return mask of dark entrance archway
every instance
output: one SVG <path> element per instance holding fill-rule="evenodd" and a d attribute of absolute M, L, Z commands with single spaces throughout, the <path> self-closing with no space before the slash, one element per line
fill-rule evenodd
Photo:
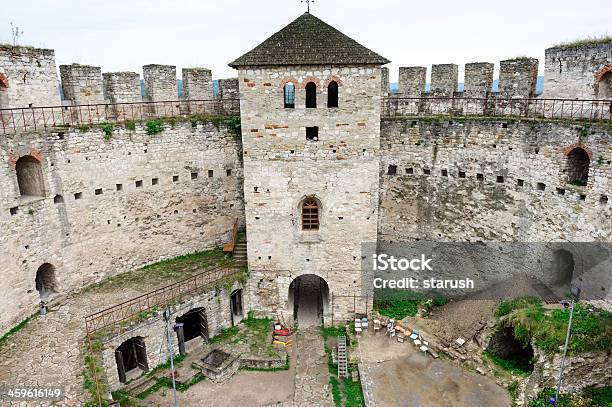
<path fill-rule="evenodd" d="M 205 340 L 209 339 L 208 327 L 206 313 L 204 308 L 194 308 L 181 316 L 176 318 L 176 323 L 182 323 L 183 327 L 184 341 L 187 342 L 193 339 L 200 337 Z"/>
<path fill-rule="evenodd" d="M 144 338 L 140 337 L 133 337 L 122 343 L 116 350 L 115 355 L 119 379 L 120 383 L 126 383 L 128 374 L 137 369 L 144 371 L 149 370 Z"/>
<path fill-rule="evenodd" d="M 243 294 L 242 289 L 237 289 L 232 292 L 230 296 L 230 304 L 232 321 L 232 325 L 238 324 L 242 319 L 244 314 L 243 311 L 243 300 L 242 298 Z"/>
<path fill-rule="evenodd" d="M 57 292 L 57 283 L 55 273 L 55 267 L 49 263 L 43 263 L 37 270 L 35 280 L 35 285 L 36 289 L 39 293 L 41 301 L 47 301 L 53 294 Z"/>
<path fill-rule="evenodd" d="M 289 287 L 288 300 L 288 305 L 289 311 L 293 313 L 294 320 L 297 321 L 300 327 L 314 326 L 323 324 L 323 315 L 328 311 L 329 297 L 329 290 L 328 285 L 324 279 L 318 276 L 311 274 L 306 274 L 300 276 L 293 280 Z"/>

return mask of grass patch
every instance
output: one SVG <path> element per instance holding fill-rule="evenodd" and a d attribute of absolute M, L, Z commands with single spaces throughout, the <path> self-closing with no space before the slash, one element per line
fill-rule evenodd
<path fill-rule="evenodd" d="M 216 344 L 226 342 L 230 340 L 236 336 L 239 332 L 239 328 L 236 326 L 232 326 L 234 327 L 223 328 L 220 332 L 220 333 L 213 337 L 209 339 L 209 343 L 214 344 Z"/>
<path fill-rule="evenodd" d="M 589 37 L 578 39 L 568 42 L 556 44 L 552 48 L 561 48 L 565 49 L 576 48 L 584 46 L 593 45 L 598 45 L 603 44 L 612 43 L 612 36 L 606 35 L 599 37 Z"/>
<path fill-rule="evenodd" d="M 321 329 L 321 333 L 324 339 L 326 339 L 330 337 L 347 336 L 347 330 L 345 325 L 337 325 L 339 326 L 322 327 Z M 348 342 L 348 336 L 347 338 L 347 344 Z"/>
<path fill-rule="evenodd" d="M 208 268 L 214 266 L 231 264 L 234 260 L 225 258 L 221 247 L 210 250 L 186 254 L 145 266 L 139 269 L 119 274 L 103 281 L 89 286 L 84 291 L 97 290 L 103 291 L 127 285 L 137 285 L 145 283 L 152 283 L 163 282 L 167 284 L 203 271 Z"/>
<path fill-rule="evenodd" d="M 574 407 L 578 406 L 585 407 L 608 407 L 612 406 L 612 387 L 608 386 L 595 388 L 595 387 L 586 388 L 582 393 L 578 394 L 561 393 L 558 400 L 555 405 L 557 407 Z M 555 397 L 556 389 L 552 388 L 547 388 L 538 394 L 537 399 L 529 401 L 528 406 L 531 407 L 550 407 L 550 399 Z"/>
<path fill-rule="evenodd" d="M 524 343 L 532 341 L 541 349 L 548 354 L 560 352 L 560 347 L 564 345 L 569 319 L 570 309 L 563 309 L 545 310 L 540 303 L 528 298 L 502 302 L 498 307 L 496 315 L 501 318 L 499 322 L 504 326 L 513 327 L 515 337 Z M 574 354 L 582 352 L 612 349 L 612 313 L 594 308 L 585 308 L 580 302 L 575 306 L 572 330 L 573 334 L 568 346 L 569 353 Z"/>
<path fill-rule="evenodd" d="M 345 406 L 350 407 L 364 406 L 364 399 L 360 382 L 352 382 L 351 374 L 355 368 L 351 366 L 348 367 L 349 378 L 339 379 L 337 372 L 338 366 L 333 363 L 332 349 L 325 343 L 324 347 L 326 355 L 329 374 L 329 381 L 334 402 L 337 407 Z M 346 326 L 334 326 L 330 327 L 325 327 L 321 328 L 321 333 L 324 339 L 340 336 L 347 336 L 347 346 L 349 342 L 349 338 L 347 334 Z M 352 349 L 349 345 L 347 352 Z"/>
<path fill-rule="evenodd" d="M 414 316 L 417 314 L 418 306 L 421 300 L 376 300 L 374 303 L 374 309 L 378 311 L 380 314 L 396 320 L 401 320 L 408 316 Z"/>
<path fill-rule="evenodd" d="M 136 130 L 136 122 L 132 120 L 129 120 L 125 122 L 125 126 L 127 130 L 134 131 Z"/>
<path fill-rule="evenodd" d="M 488 351 L 484 351 L 483 354 L 485 356 L 495 364 L 510 373 L 516 375 L 524 377 L 528 377 L 531 373 L 531 372 L 520 367 L 516 361 L 512 360 L 507 360 L 500 357 Z"/>
<path fill-rule="evenodd" d="M 239 325 L 221 330 L 219 334 L 209 340 L 210 343 L 214 344 L 231 346 L 241 344 L 248 347 L 250 353 L 254 355 L 264 356 L 274 358 L 279 358 L 278 352 L 273 348 L 270 337 L 272 327 L 270 318 L 255 318 L 253 313 L 249 312 Z"/>
<path fill-rule="evenodd" d="M 9 338 L 25 327 L 33 317 L 33 315 L 31 315 L 26 318 L 19 323 L 8 331 L 8 332 L 1 337 L 0 338 L 0 346 L 1 346 L 6 342 L 7 342 Z"/>

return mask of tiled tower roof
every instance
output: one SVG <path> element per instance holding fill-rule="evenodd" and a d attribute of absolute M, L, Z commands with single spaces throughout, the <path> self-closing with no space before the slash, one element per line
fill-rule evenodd
<path fill-rule="evenodd" d="M 371 64 L 382 65 L 391 61 L 370 50 L 308 12 L 299 17 L 256 47 L 229 64 L 230 67 L 253 66 L 289 65 L 356 65 Z"/>

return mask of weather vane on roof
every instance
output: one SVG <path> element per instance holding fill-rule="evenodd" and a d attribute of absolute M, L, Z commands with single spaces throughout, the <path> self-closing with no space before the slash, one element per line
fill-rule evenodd
<path fill-rule="evenodd" d="M 301 0 L 301 3 L 306 3 L 307 5 L 307 11 L 309 14 L 310 8 L 310 3 L 314 3 L 316 1 L 314 0 Z"/>

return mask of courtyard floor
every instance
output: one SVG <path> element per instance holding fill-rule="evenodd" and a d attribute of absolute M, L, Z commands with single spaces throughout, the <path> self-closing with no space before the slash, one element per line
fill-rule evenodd
<path fill-rule="evenodd" d="M 382 407 L 448 407 L 511 406 L 511 400 L 506 390 L 487 377 L 466 370 L 449 360 L 433 358 L 419 351 L 412 343 L 400 343 L 381 332 L 375 334 L 371 331 L 366 331 L 359 340 L 359 350 L 365 377 L 377 406 Z"/>

